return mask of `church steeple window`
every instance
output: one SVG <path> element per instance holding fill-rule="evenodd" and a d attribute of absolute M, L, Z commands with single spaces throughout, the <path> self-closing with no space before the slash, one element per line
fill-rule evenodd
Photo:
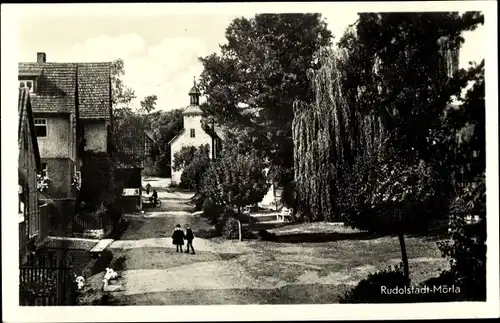
<path fill-rule="evenodd" d="M 201 93 L 197 87 L 196 85 L 196 81 L 194 80 L 193 82 L 194 84 L 192 88 L 189 92 L 190 100 L 190 104 L 193 105 L 199 105 L 199 100 Z"/>

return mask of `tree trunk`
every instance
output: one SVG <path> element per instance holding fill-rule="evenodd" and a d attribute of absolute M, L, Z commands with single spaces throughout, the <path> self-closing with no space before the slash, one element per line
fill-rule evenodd
<path fill-rule="evenodd" d="M 242 241 L 242 228 L 241 221 L 237 220 L 238 221 L 239 235 L 239 241 Z"/>
<path fill-rule="evenodd" d="M 404 236 L 403 232 L 399 232 L 398 236 L 400 244 L 402 256 L 402 260 L 404 269 L 404 274 L 408 284 L 410 280 L 409 273 L 409 265 L 408 260 L 405 243 Z"/>
<path fill-rule="evenodd" d="M 238 215 L 241 214 L 241 206 L 238 206 Z"/>

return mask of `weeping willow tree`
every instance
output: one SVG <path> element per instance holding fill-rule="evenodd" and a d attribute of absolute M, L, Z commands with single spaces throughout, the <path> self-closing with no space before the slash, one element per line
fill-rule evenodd
<path fill-rule="evenodd" d="M 316 71 L 308 70 L 308 77 L 315 94 L 313 103 L 296 102 L 294 108 L 295 117 L 292 124 L 294 147 L 295 180 L 297 191 L 297 203 L 299 211 L 307 211 L 311 220 L 335 220 L 339 214 L 335 201 L 338 192 L 337 188 L 343 177 L 350 173 L 357 158 L 365 158 L 371 155 L 380 148 L 384 140 L 385 133 L 380 118 L 373 114 L 362 114 L 356 107 L 356 93 L 345 90 L 343 83 L 345 67 L 348 62 L 348 51 L 342 50 L 322 49 L 319 54 L 320 69 Z"/>
<path fill-rule="evenodd" d="M 457 13 L 379 13 L 360 14 L 358 22 L 343 35 L 337 49 L 321 49 L 318 56 L 320 69 L 308 71 L 309 82 L 315 95 L 313 102 L 296 102 L 294 108 L 293 134 L 294 148 L 294 174 L 297 193 L 297 210 L 309 212 L 312 220 L 332 220 L 339 215 L 337 199 L 339 188 L 353 172 L 353 166 L 374 157 L 382 158 L 389 148 L 402 159 L 418 157 L 433 163 L 433 148 L 429 144 L 429 130 L 439 126 L 440 118 L 452 95 L 461 89 L 464 78 L 457 74 L 459 46 L 464 41 L 459 35 L 465 30 L 472 30 L 483 19 L 478 13 L 472 12 L 461 15 Z M 420 34 L 422 29 L 428 32 L 424 35 Z"/>

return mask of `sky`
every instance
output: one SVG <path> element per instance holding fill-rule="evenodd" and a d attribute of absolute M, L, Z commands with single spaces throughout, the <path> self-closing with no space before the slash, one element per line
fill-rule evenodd
<path fill-rule="evenodd" d="M 154 94 L 158 96 L 157 109 L 168 110 L 184 107 L 189 103 L 187 94 L 193 83 L 193 79 L 202 73 L 202 64 L 197 59 L 219 51 L 219 45 L 225 43 L 225 31 L 232 19 L 243 16 L 251 17 L 256 13 L 248 10 L 237 13 L 230 12 L 217 14 L 200 12 L 190 13 L 189 9 L 179 12 L 171 13 L 163 11 L 145 10 L 143 6 L 139 14 L 114 12 L 70 10 L 64 11 L 28 12 L 20 16 L 18 33 L 19 47 L 19 60 L 23 62 L 36 61 L 36 52 L 46 52 L 48 62 L 84 62 L 111 61 L 121 57 L 125 64 L 125 74 L 122 80 L 135 91 L 137 98 L 131 105 L 136 108 L 145 96 Z M 322 14 L 334 36 L 339 39 L 347 26 L 355 22 L 360 8 L 351 6 L 340 10 L 314 10 Z M 478 61 L 482 58 L 485 34 L 484 27 L 479 27 L 475 32 L 465 34 L 466 41 L 461 51 L 461 67 L 466 67 L 469 61 Z"/>

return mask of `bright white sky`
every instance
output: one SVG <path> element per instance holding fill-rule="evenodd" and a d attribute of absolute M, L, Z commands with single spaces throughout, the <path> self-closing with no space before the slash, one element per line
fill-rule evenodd
<path fill-rule="evenodd" d="M 124 59 L 126 74 L 123 81 L 135 90 L 137 97 L 134 106 L 138 106 L 141 99 L 150 94 L 158 95 L 157 108 L 167 110 L 183 107 L 188 104 L 188 91 L 192 85 L 194 76 L 199 77 L 203 67 L 197 58 L 218 51 L 219 45 L 225 42 L 225 29 L 234 18 L 242 15 L 252 17 L 255 12 L 239 10 L 244 14 L 190 14 L 185 9 L 183 14 L 174 14 L 145 11 L 143 5 L 141 15 L 121 14 L 115 11 L 111 14 L 95 11 L 70 10 L 65 13 L 55 11 L 46 11 L 42 14 L 32 13 L 20 18 L 19 33 L 19 60 L 25 62 L 36 61 L 36 52 L 46 52 L 48 62 L 75 62 L 108 61 L 118 58 Z M 478 61 L 483 58 L 485 39 L 484 26 L 471 33 L 465 34 L 466 41 L 461 53 L 460 66 L 467 66 L 469 61 Z M 350 6 L 340 11 L 327 10 L 322 13 L 337 40 L 348 25 L 356 21 L 358 11 L 362 8 Z"/>

